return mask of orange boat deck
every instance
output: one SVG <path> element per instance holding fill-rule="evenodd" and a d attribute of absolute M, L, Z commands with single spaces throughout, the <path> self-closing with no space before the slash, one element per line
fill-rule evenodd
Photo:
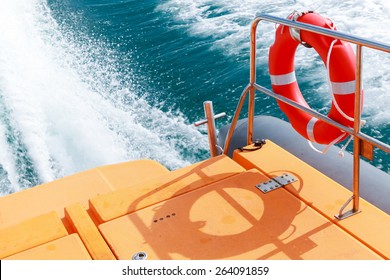
<path fill-rule="evenodd" d="M 390 216 L 361 199 L 361 213 L 341 221 L 333 217 L 351 195 L 349 191 L 270 141 L 260 149 L 255 151 L 235 152 L 233 160 L 223 155 L 170 172 L 158 163 L 148 160 L 143 160 L 97 168 L 0 198 L 0 259 L 131 259 L 134 254 L 145 251 L 149 259 L 390 259 Z M 297 181 L 265 194 L 257 189 L 256 185 L 286 172 L 294 176 Z"/>

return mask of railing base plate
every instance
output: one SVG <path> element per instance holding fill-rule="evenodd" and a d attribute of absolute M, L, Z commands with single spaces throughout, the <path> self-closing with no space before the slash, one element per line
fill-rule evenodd
<path fill-rule="evenodd" d="M 360 210 L 354 211 L 352 209 L 345 212 L 345 213 L 334 215 L 338 220 L 342 220 L 357 214 L 363 211 Z"/>

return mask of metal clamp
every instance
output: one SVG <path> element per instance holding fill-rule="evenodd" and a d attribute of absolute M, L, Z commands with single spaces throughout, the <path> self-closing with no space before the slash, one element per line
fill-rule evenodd
<path fill-rule="evenodd" d="M 308 48 L 312 48 L 312 46 L 311 46 L 305 42 L 302 41 L 300 34 L 300 29 L 290 27 L 289 30 L 291 37 L 302 44 L 304 46 Z M 306 14 L 310 13 L 314 13 L 314 11 L 299 12 L 295 11 L 288 17 L 292 16 L 291 17 L 292 22 L 293 21 L 297 21 L 298 18 Z"/>

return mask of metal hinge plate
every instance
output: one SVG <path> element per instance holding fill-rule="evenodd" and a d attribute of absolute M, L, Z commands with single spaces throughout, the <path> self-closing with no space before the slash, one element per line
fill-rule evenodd
<path fill-rule="evenodd" d="M 271 191 L 279 188 L 289 184 L 293 182 L 297 181 L 297 179 L 291 175 L 287 173 L 285 173 L 277 177 L 271 178 L 271 179 L 260 184 L 256 185 L 256 187 L 264 193 L 267 193 Z"/>

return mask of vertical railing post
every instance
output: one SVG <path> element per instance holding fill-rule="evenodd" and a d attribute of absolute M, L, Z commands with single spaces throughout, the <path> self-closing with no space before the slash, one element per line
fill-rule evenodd
<path fill-rule="evenodd" d="M 362 66 L 362 46 L 358 44 L 356 47 L 357 48 L 356 55 L 356 83 L 354 115 L 354 153 L 353 176 L 353 193 L 354 197 L 353 202 L 353 212 L 359 211 L 360 183 L 360 161 L 361 141 L 357 135 L 360 133 L 361 127 L 361 114 L 362 88 L 361 84 Z"/>
<path fill-rule="evenodd" d="M 216 133 L 215 120 L 212 102 L 210 101 L 205 101 L 203 105 L 204 105 L 204 109 L 205 115 L 207 121 L 208 135 L 210 151 L 211 158 L 216 156 L 219 155 L 216 139 Z"/>
<path fill-rule="evenodd" d="M 234 133 L 235 128 L 239 118 L 240 114 L 242 108 L 249 90 L 250 86 L 251 85 L 248 85 L 241 94 L 239 102 L 235 111 L 235 113 L 227 134 L 224 145 L 224 149 L 223 153 L 227 155 L 228 154 L 231 140 Z"/>
<path fill-rule="evenodd" d="M 205 124 L 207 124 L 208 136 L 210 152 L 211 157 L 214 157 L 220 154 L 220 149 L 221 149 L 217 144 L 217 136 L 215 122 L 216 119 L 226 116 L 226 112 L 220 113 L 215 115 L 214 112 L 213 108 L 212 101 L 206 101 L 203 103 L 205 115 L 205 119 L 195 122 L 194 123 L 195 126 L 199 126 Z"/>
<path fill-rule="evenodd" d="M 257 49 L 256 39 L 257 27 L 260 20 L 258 18 L 252 23 L 251 30 L 251 35 L 250 58 L 250 82 L 248 108 L 248 122 L 247 143 L 248 145 L 252 144 L 253 140 L 253 125 L 254 119 L 255 97 L 255 89 L 254 85 L 256 82 L 256 47 Z"/>
<path fill-rule="evenodd" d="M 353 194 L 351 198 L 342 206 L 339 212 L 335 217 L 340 220 L 344 219 L 361 212 L 359 208 L 360 192 L 360 165 L 361 145 L 361 141 L 358 135 L 359 135 L 361 128 L 361 122 L 362 100 L 362 87 L 361 83 L 362 69 L 362 45 L 358 44 L 356 46 L 356 69 L 355 78 L 356 84 L 355 89 L 354 112 L 354 118 L 353 137 L 354 141 L 353 154 Z M 344 212 L 344 210 L 352 200 L 353 205 L 351 210 Z"/>

